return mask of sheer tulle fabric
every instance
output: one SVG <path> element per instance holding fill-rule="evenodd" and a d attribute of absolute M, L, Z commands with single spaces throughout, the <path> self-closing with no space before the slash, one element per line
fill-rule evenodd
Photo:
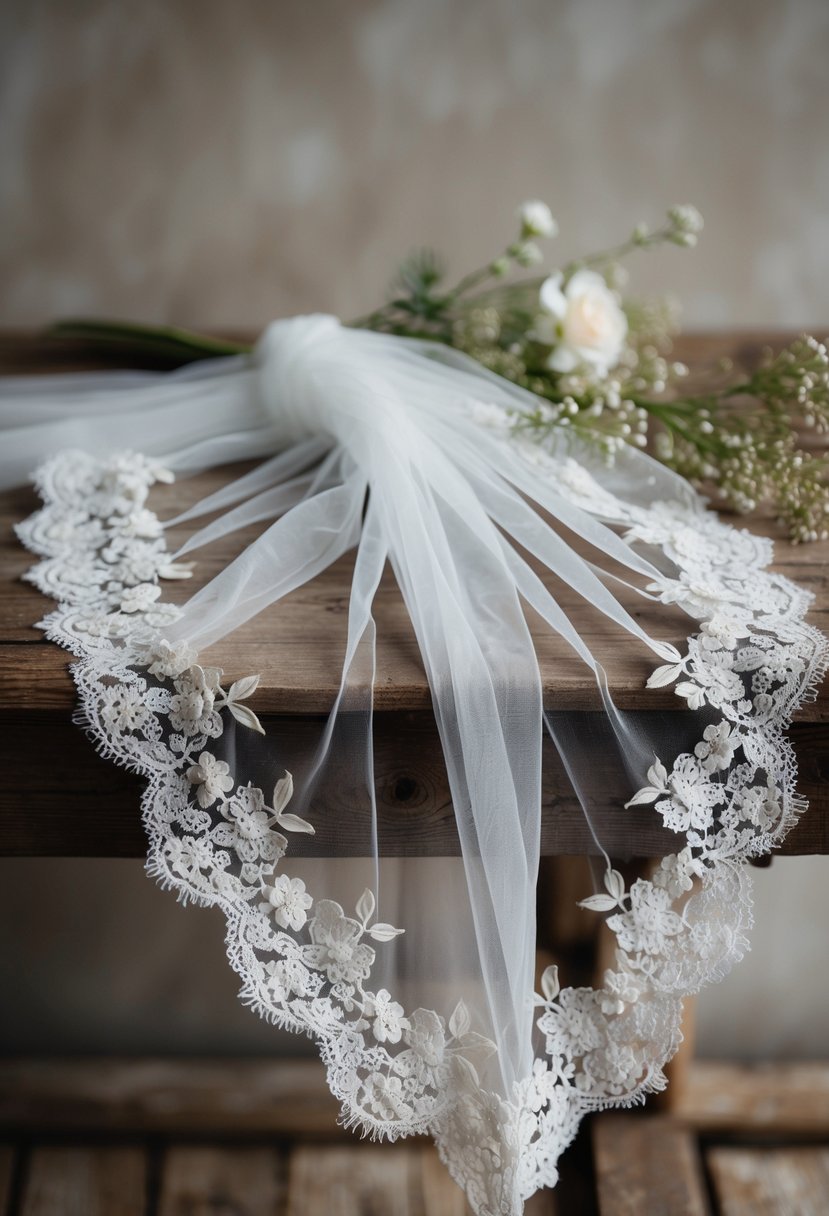
<path fill-rule="evenodd" d="M 536 1187 L 555 1183 L 557 1160 L 586 1110 L 633 1101 L 664 1084 L 661 1068 L 678 1044 L 681 997 L 725 972 L 743 950 L 750 917 L 745 860 L 777 844 L 799 810 L 792 753 L 783 733 L 794 711 L 823 673 L 826 643 L 803 619 L 810 598 L 767 570 L 771 544 L 718 523 L 687 484 L 639 452 L 626 449 L 610 470 L 572 442 L 548 451 L 517 438 L 511 420 L 535 400 L 454 351 L 344 328 L 331 317 L 304 317 L 272 324 L 250 358 L 219 360 L 167 375 L 117 374 L 6 380 L 0 387 L 4 435 L 0 474 L 7 485 L 35 476 L 46 506 L 19 529 L 23 541 L 43 559 L 29 577 L 60 605 L 43 623 L 48 635 L 75 652 L 82 719 L 106 755 L 145 774 L 150 870 L 185 898 L 221 905 L 228 917 L 228 951 L 246 1000 L 265 1017 L 316 1037 L 347 1121 L 380 1136 L 429 1131 L 478 1214 L 515 1216 Z M 650 806 L 678 843 L 652 877 L 626 886 L 606 855 L 603 885 L 589 903 L 617 935 L 618 958 L 599 989 L 561 989 L 552 970 L 534 994 L 535 918 L 544 733 L 557 747 L 601 850 L 595 804 Z M 376 664 L 373 600 L 387 562 L 404 596 L 431 689 L 461 844 L 461 859 L 399 861 L 379 856 L 372 749 L 372 693 Z M 200 666 L 197 655 L 356 548 L 340 691 L 320 735 L 300 745 L 257 731 L 255 674 Z M 678 715 L 624 715 L 613 706 L 600 661 L 537 572 L 538 562 L 604 618 L 614 646 L 636 647 L 653 686 L 676 685 Z M 593 675 L 605 712 L 601 724 L 545 706 L 528 611 L 563 638 Z M 155 480 L 252 457 L 261 462 L 167 525 L 209 518 L 172 557 L 145 499 Z M 363 861 L 292 861 L 289 840 L 327 815 L 335 785 L 368 813 Z M 262 525 L 259 537 L 177 610 L 159 600 L 159 580 L 180 577 L 213 543 L 253 523 Z M 621 582 L 692 617 L 687 653 L 646 632 L 613 592 Z M 163 487 L 152 500 L 163 514 Z"/>

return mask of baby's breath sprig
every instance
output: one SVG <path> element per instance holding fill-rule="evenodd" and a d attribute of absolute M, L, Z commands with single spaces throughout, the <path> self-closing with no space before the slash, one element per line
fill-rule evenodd
<path fill-rule="evenodd" d="M 542 258 L 538 240 L 555 236 L 558 228 L 546 204 L 533 201 L 519 208 L 517 237 L 491 262 L 465 276 L 454 288 L 445 288 L 443 266 L 421 253 L 403 267 L 390 303 L 359 323 L 391 333 L 435 338 L 457 348 L 538 398 L 537 408 L 515 413 L 513 429 L 538 442 L 557 445 L 571 437 L 591 442 L 610 464 L 626 444 L 645 448 L 700 487 L 712 491 L 722 507 L 743 513 L 770 502 L 796 542 L 824 538 L 829 530 L 829 491 L 826 456 L 803 448 L 799 429 L 829 433 L 829 372 L 825 346 L 804 336 L 774 358 L 770 355 L 754 373 L 691 395 L 684 387 L 688 369 L 670 356 L 678 328 L 678 308 L 672 300 L 624 300 L 620 294 L 628 276 L 622 260 L 634 253 L 668 245 L 695 247 L 704 222 L 692 205 L 672 206 L 660 227 L 636 226 L 626 241 L 573 261 L 551 276 L 504 282 L 510 271 L 534 265 Z"/>

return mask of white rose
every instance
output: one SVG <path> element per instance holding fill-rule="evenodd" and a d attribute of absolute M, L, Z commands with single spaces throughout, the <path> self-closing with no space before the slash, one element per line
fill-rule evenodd
<path fill-rule="evenodd" d="M 603 376 L 619 362 L 627 333 L 627 320 L 615 296 L 598 273 L 588 270 L 578 270 L 562 289 L 563 275 L 559 271 L 545 280 L 540 289 L 541 314 L 537 317 L 532 335 L 537 340 L 553 348 L 546 364 L 551 370 L 564 373 L 572 371 L 581 365 L 588 365 Z"/>
<path fill-rule="evenodd" d="M 521 237 L 542 237 L 551 238 L 556 236 L 558 232 L 558 226 L 547 204 L 539 200 L 527 200 L 518 209 L 517 214 L 521 227 Z"/>

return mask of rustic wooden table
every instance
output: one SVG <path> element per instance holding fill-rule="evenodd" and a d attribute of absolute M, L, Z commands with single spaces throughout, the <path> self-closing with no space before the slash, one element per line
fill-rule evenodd
<path fill-rule="evenodd" d="M 0 796 L 0 855 L 139 856 L 145 851 L 138 809 L 138 780 L 100 759 L 70 719 L 74 700 L 66 653 L 45 640 L 32 624 L 50 610 L 50 602 L 19 578 L 33 559 L 17 543 L 11 525 L 37 508 L 36 496 L 29 487 L 0 495 L 3 522 L 0 615 L 0 733 L 5 745 L 4 779 Z M 375 732 L 380 848 L 389 855 L 442 855 L 459 851 L 453 814 L 424 671 L 402 600 L 391 576 L 386 575 L 377 597 L 378 653 Z M 347 556 L 307 587 L 302 588 L 219 644 L 220 662 L 231 678 L 254 670 L 263 673 L 254 706 L 265 724 L 298 741 L 315 731 L 332 702 L 339 682 L 352 559 Z M 788 854 L 829 853 L 829 694 L 823 693 L 800 712 L 791 732 L 800 762 L 801 788 L 811 807 L 780 850 Z M 580 628 L 607 668 L 612 695 L 621 708 L 643 714 L 681 712 L 672 690 L 646 691 L 644 685 L 652 664 L 638 646 L 621 647 L 601 615 L 589 611 L 567 588 L 555 588 L 563 608 L 577 611 Z M 552 746 L 545 767 L 542 849 L 545 854 L 588 854 L 596 848 Z M 593 713 L 600 709 L 592 677 L 562 641 L 540 625 L 536 631 L 547 708 Z M 775 567 L 817 594 L 811 621 L 829 629 L 828 544 L 792 547 L 769 518 L 745 520 L 746 527 L 773 535 L 777 542 Z M 103 364 L 77 345 L 19 334 L 0 335 L 0 375 L 73 369 Z M 620 818 L 616 802 L 600 813 L 600 833 L 608 850 L 621 858 L 657 856 L 669 850 L 675 838 L 657 826 L 651 807 Z M 757 360 L 764 343 L 780 344 L 782 335 L 689 335 L 677 344 L 676 354 L 693 368 L 703 368 L 725 355 L 746 366 Z M 291 845 L 296 853 L 332 856 L 355 853 L 366 835 L 344 797 L 341 817 L 332 811 L 313 837 L 301 835 Z M 175 514 L 229 477 L 227 468 L 180 481 L 173 487 L 161 487 L 154 501 L 161 515 Z M 687 633 L 688 617 L 632 596 L 628 608 L 653 635 L 681 644 Z M 184 598 L 214 573 L 249 535 L 244 533 L 200 554 L 195 582 L 169 584 L 169 598 Z M 105 365 L 124 366 L 123 356 L 113 350 Z M 188 535 L 186 526 L 171 536 L 171 547 Z"/>

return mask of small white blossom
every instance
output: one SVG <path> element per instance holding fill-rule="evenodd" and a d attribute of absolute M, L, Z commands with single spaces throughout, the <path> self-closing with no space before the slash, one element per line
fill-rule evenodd
<path fill-rule="evenodd" d="M 364 1011 L 367 1017 L 373 1018 L 372 1032 L 377 1041 L 395 1043 L 400 1041 L 404 1029 L 409 1028 L 409 1022 L 404 1016 L 403 1006 L 393 1001 L 389 992 L 385 989 L 381 989 L 375 994 L 367 993 Z"/>
<path fill-rule="evenodd" d="M 311 966 L 325 971 L 331 983 L 353 983 L 367 978 L 375 957 L 374 950 L 360 941 L 365 929 L 359 922 L 346 916 L 341 906 L 334 901 L 321 899 L 316 906 L 316 914 L 309 924 L 312 945 L 303 947 L 303 957 Z"/>
<path fill-rule="evenodd" d="M 443 1061 L 445 1049 L 445 1032 L 443 1022 L 436 1012 L 422 1008 L 413 1010 L 405 1035 L 405 1041 L 426 1065 L 435 1067 Z"/>
<path fill-rule="evenodd" d="M 298 931 L 305 925 L 307 918 L 307 910 L 311 908 L 314 899 L 306 892 L 304 880 L 283 875 L 275 877 L 272 884 L 262 883 L 262 892 L 266 900 L 261 907 L 272 914 L 275 920 L 283 928 Z"/>
<path fill-rule="evenodd" d="M 537 244 L 533 241 L 522 241 L 514 248 L 514 256 L 517 263 L 521 266 L 527 268 L 540 264 L 543 260 L 543 255 L 541 250 Z"/>
<path fill-rule="evenodd" d="M 698 234 L 702 231 L 704 224 L 703 218 L 697 208 L 690 204 L 680 204 L 669 209 L 668 216 L 671 226 L 670 239 L 678 244 L 690 247 L 697 245 Z"/>
<path fill-rule="evenodd" d="M 517 216 L 520 223 L 522 237 L 527 238 L 537 237 L 544 238 L 554 238 L 558 232 L 558 225 L 552 214 L 548 205 L 540 200 L 527 200 L 518 209 Z"/>
<path fill-rule="evenodd" d="M 694 750 L 696 755 L 702 762 L 702 767 L 709 773 L 727 768 L 730 764 L 735 751 L 740 742 L 739 737 L 735 737 L 732 733 L 730 724 L 724 721 L 716 725 L 708 725 L 703 732 L 703 741 L 697 744 Z"/>
<path fill-rule="evenodd" d="M 120 605 L 122 611 L 128 613 L 142 612 L 150 608 L 161 595 L 161 588 L 151 583 L 141 583 L 135 586 L 125 589 Z"/>
<path fill-rule="evenodd" d="M 162 638 L 147 648 L 143 656 L 143 660 L 148 667 L 149 673 L 160 679 L 177 677 L 192 665 L 196 657 L 196 651 L 185 643 L 172 644 Z"/>
<path fill-rule="evenodd" d="M 110 731 L 120 734 L 125 732 L 141 730 L 150 716 L 148 709 L 139 690 L 129 685 L 117 684 L 102 689 L 100 712 L 102 720 Z"/>
<path fill-rule="evenodd" d="M 205 751 L 200 754 L 197 764 L 190 767 L 186 774 L 188 781 L 197 787 L 197 797 L 200 805 L 205 808 L 211 805 L 224 793 L 232 789 L 234 782 L 227 763 L 217 759 L 210 753 Z"/>
<path fill-rule="evenodd" d="M 220 669 L 204 668 L 195 664 L 175 680 L 176 693 L 171 697 L 169 717 L 173 729 L 187 735 L 202 733 L 215 737 L 221 733 L 221 720 L 214 706 L 216 694 L 219 690 Z"/>

